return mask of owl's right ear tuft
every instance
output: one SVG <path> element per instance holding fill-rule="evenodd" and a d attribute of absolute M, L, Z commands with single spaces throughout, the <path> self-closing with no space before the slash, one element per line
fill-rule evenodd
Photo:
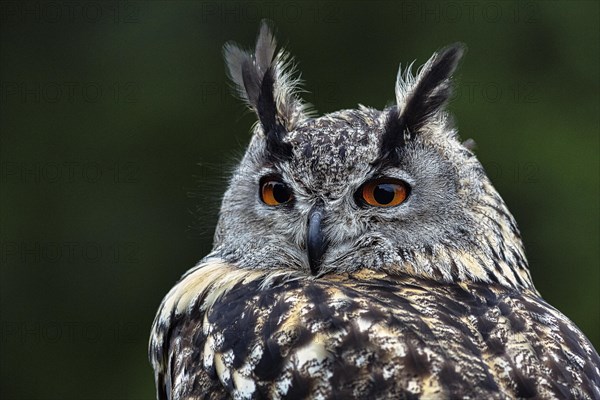
<path fill-rule="evenodd" d="M 293 61 L 284 50 L 278 50 L 271 25 L 268 21 L 262 20 L 259 33 L 253 53 L 243 50 L 236 44 L 232 42 L 225 44 L 223 51 L 229 77 L 233 83 L 235 92 L 257 115 L 267 142 L 267 150 L 275 155 L 284 156 L 289 152 L 289 147 L 283 140 L 286 133 L 292 130 L 303 120 L 308 118 L 307 106 L 298 95 L 300 80 L 294 76 Z"/>

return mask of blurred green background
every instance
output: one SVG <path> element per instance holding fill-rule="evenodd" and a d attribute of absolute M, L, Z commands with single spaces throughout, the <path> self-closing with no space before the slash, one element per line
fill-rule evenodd
<path fill-rule="evenodd" d="M 102 1 L 4 2 L 0 3 L 1 28 L 0 155 L 0 262 L 0 399 L 149 399 L 154 397 L 153 377 L 145 354 L 150 326 L 159 302 L 179 276 L 209 251 L 214 223 L 229 169 L 243 151 L 254 118 L 229 94 L 220 49 L 230 39 L 249 46 L 253 43 L 261 17 L 274 20 L 280 41 L 296 56 L 309 93 L 304 97 L 322 113 L 363 104 L 380 108 L 391 102 L 397 66 L 416 59 L 419 66 L 437 49 L 456 40 L 467 44 L 469 51 L 457 75 L 458 89 L 451 106 L 463 138 L 473 138 L 478 144 L 477 154 L 520 224 L 535 282 L 543 297 L 577 323 L 596 346 L 600 348 L 599 187 L 599 2 L 554 1 L 346 2 L 209 2 L 175 1 L 106 2 Z"/>

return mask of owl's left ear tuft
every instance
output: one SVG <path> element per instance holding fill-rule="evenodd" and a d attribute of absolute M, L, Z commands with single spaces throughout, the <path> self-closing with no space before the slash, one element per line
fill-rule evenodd
<path fill-rule="evenodd" d="M 466 51 L 466 47 L 460 43 L 455 43 L 435 53 L 421 68 L 416 77 L 412 76 L 410 71 L 412 63 L 402 76 L 402 70 L 399 70 L 396 85 L 396 92 L 397 106 L 390 111 L 386 128 L 382 142 L 382 152 L 388 152 L 394 148 L 402 147 L 407 141 L 415 137 L 418 133 L 430 120 L 441 112 L 452 94 L 451 76 L 455 71 L 460 60 Z"/>
<path fill-rule="evenodd" d="M 235 92 L 257 115 L 267 142 L 267 148 L 270 153 L 276 154 L 289 152 L 289 148 L 282 140 L 286 133 L 292 130 L 303 120 L 307 118 L 307 106 L 297 94 L 300 82 L 299 78 L 294 77 L 293 61 L 284 50 L 277 51 L 277 47 L 270 21 L 262 20 L 259 33 L 253 53 L 243 50 L 236 44 L 232 42 L 225 44 L 223 51 L 229 77 L 233 83 Z"/>

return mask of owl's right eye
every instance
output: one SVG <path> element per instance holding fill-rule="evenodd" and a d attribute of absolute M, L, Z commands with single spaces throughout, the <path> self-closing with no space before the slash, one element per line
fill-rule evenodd
<path fill-rule="evenodd" d="M 262 201 L 266 204 L 270 206 L 276 206 L 281 205 L 287 203 L 291 201 L 293 197 L 292 190 L 282 181 L 272 177 L 267 178 L 262 178 L 260 185 L 260 196 Z"/>

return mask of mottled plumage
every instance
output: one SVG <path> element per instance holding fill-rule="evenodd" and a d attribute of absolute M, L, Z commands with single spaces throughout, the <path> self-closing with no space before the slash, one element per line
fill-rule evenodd
<path fill-rule="evenodd" d="M 399 74 L 396 86 L 396 105 L 382 111 L 364 107 L 313 118 L 297 94 L 297 86 L 286 53 L 277 50 L 270 28 L 263 22 L 253 54 L 229 43 L 225 48 L 228 72 L 238 94 L 258 116 L 252 140 L 224 195 L 213 251 L 185 275 L 164 299 L 154 322 L 149 348 L 159 399 L 359 398 L 372 399 L 496 399 L 519 398 L 560 399 L 600 399 L 600 358 L 591 344 L 568 318 L 545 302 L 532 284 L 517 224 L 472 152 L 460 143 L 444 107 L 450 95 L 452 75 L 465 49 L 457 44 L 434 54 L 416 76 Z M 374 204 L 364 190 L 374 184 L 378 200 Z"/>

